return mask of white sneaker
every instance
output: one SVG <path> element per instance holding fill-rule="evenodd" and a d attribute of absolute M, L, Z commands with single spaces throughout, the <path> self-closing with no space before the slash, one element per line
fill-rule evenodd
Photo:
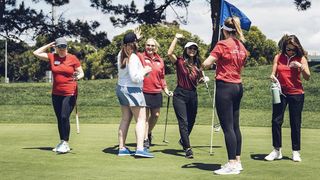
<path fill-rule="evenodd" d="M 226 165 L 221 166 L 221 169 L 217 170 L 214 171 L 215 174 L 221 175 L 225 175 L 238 174 L 240 173 L 240 170 L 236 169 L 236 163 L 232 164 L 228 162 L 229 163 L 224 164 Z"/>
<path fill-rule="evenodd" d="M 56 147 L 52 149 L 53 152 L 57 152 L 58 147 L 63 143 L 63 141 L 62 139 L 60 143 L 56 145 Z"/>
<path fill-rule="evenodd" d="M 293 151 L 292 154 L 292 160 L 295 162 L 301 162 L 302 160 L 301 159 L 300 152 L 298 151 Z"/>
<path fill-rule="evenodd" d="M 276 159 L 282 159 L 282 156 L 281 149 L 278 150 L 274 149 L 269 155 L 264 158 L 264 159 L 268 161 L 272 161 Z"/>
<path fill-rule="evenodd" d="M 244 170 L 243 169 L 241 162 L 238 162 L 238 160 L 235 164 L 235 169 L 240 171 Z M 222 168 L 225 166 L 223 165 L 220 167 Z"/>
<path fill-rule="evenodd" d="M 58 148 L 56 150 L 57 153 L 65 153 L 70 152 L 70 148 L 67 142 L 65 141 L 63 141 L 59 147 L 58 145 Z"/>

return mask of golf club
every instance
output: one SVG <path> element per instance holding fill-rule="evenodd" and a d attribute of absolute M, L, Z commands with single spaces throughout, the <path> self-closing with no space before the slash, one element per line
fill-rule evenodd
<path fill-rule="evenodd" d="M 166 115 L 165 124 L 164 136 L 163 141 L 165 143 L 169 143 L 166 139 L 166 133 L 167 125 L 168 117 L 168 113 L 170 101 L 170 96 L 168 96 L 167 103 Z"/>
<path fill-rule="evenodd" d="M 214 89 L 213 96 L 211 96 L 211 91 L 210 93 L 209 87 L 207 82 L 205 82 L 206 88 L 208 92 L 210 99 L 212 99 L 212 116 L 211 125 L 210 142 L 210 149 L 209 151 L 210 155 L 213 155 L 212 149 L 213 145 L 213 133 L 214 131 L 217 132 L 220 130 L 220 126 L 219 124 L 217 125 L 214 124 L 215 112 L 215 97 L 216 87 L 214 84 Z M 205 74 L 203 70 L 202 73 L 203 77 L 205 77 Z"/>
<path fill-rule="evenodd" d="M 80 133 L 79 120 L 78 112 L 77 103 L 75 107 L 76 115 L 76 126 L 77 134 L 79 134 Z"/>

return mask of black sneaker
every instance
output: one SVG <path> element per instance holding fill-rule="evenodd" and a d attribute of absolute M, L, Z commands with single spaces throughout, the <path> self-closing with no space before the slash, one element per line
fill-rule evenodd
<path fill-rule="evenodd" d="M 152 146 L 152 137 L 153 139 L 152 133 L 148 133 L 149 146 Z"/>
<path fill-rule="evenodd" d="M 147 139 L 145 139 L 143 143 L 144 148 L 145 148 L 149 149 L 150 147 L 149 140 Z"/>
<path fill-rule="evenodd" d="M 185 157 L 189 159 L 192 159 L 193 157 L 193 153 L 191 148 L 189 148 L 185 151 L 186 153 Z"/>

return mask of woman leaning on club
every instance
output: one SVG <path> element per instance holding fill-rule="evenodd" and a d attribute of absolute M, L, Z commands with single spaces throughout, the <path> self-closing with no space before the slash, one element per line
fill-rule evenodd
<path fill-rule="evenodd" d="M 281 102 L 278 104 L 273 104 L 272 111 L 272 138 L 274 150 L 267 156 L 266 155 L 265 160 L 270 161 L 277 159 L 281 159 L 282 157 L 281 149 L 282 145 L 281 128 L 283 121 L 285 110 L 287 105 L 289 105 L 289 115 L 291 131 L 292 151 L 292 160 L 296 162 L 300 162 L 301 160 L 300 154 L 301 136 L 301 126 L 302 112 L 304 101 L 304 92 L 300 75 L 306 80 L 309 80 L 310 76 L 310 72 L 307 61 L 306 57 L 306 53 L 303 48 L 298 38 L 294 35 L 284 35 L 278 44 L 281 49 L 281 53 L 276 55 L 273 62 L 272 72 L 270 76 L 271 80 L 274 81 L 278 80 L 280 84 L 283 95 L 280 95 Z"/>
<path fill-rule="evenodd" d="M 34 55 L 42 60 L 49 61 L 50 67 L 53 74 L 52 102 L 57 119 L 60 138 L 60 143 L 52 150 L 58 153 L 66 153 L 70 151 L 69 143 L 70 129 L 70 115 L 73 110 L 76 103 L 77 95 L 77 90 L 78 86 L 76 81 L 83 78 L 84 74 L 80 62 L 77 57 L 67 52 L 67 40 L 63 37 L 59 37 L 55 41 L 41 47 L 33 52 Z M 55 53 L 48 53 L 48 50 L 53 47 L 55 48 Z"/>
<path fill-rule="evenodd" d="M 159 43 L 153 38 L 148 38 L 145 44 L 145 48 L 144 52 L 140 53 L 139 54 L 140 59 L 145 66 L 150 66 L 152 69 L 152 71 L 148 73 L 148 75 L 144 77 L 143 86 L 143 91 L 146 102 L 146 129 L 144 143 L 144 147 L 148 148 L 151 146 L 152 136 L 152 131 L 155 126 L 157 121 L 160 114 L 160 107 L 162 107 L 163 97 L 161 91 L 163 90 L 167 96 L 172 96 L 172 92 L 168 90 L 167 85 L 165 78 L 165 65 L 163 60 L 157 52 L 159 48 Z"/>
<path fill-rule="evenodd" d="M 174 38 L 169 48 L 168 53 L 169 58 L 174 65 L 175 65 L 177 77 L 177 86 L 174 91 L 173 96 L 173 104 L 175 112 L 178 122 L 179 126 L 180 138 L 179 143 L 183 148 L 186 158 L 193 158 L 193 152 L 191 148 L 190 141 L 189 137 L 193 128 L 196 118 L 198 105 L 197 88 L 198 84 L 203 80 L 201 71 L 200 70 L 200 65 L 201 65 L 199 52 L 198 45 L 194 42 L 189 42 L 184 46 L 183 55 L 178 57 L 173 53 L 178 39 L 184 38 L 182 34 L 177 33 Z"/>
<path fill-rule="evenodd" d="M 211 52 L 209 57 L 202 64 L 204 68 L 210 67 L 214 63 L 216 63 L 216 94 L 215 96 L 217 112 L 224 134 L 228 157 L 228 162 L 219 169 L 214 171 L 215 174 L 223 175 L 232 174 L 239 174 L 242 169 L 240 158 L 242 139 L 239 124 L 240 103 L 243 94 L 243 90 L 241 76 L 241 71 L 245 63 L 247 56 L 247 51 L 242 42 L 245 40 L 240 26 L 240 21 L 238 17 L 230 17 L 225 20 L 222 30 L 225 39 L 218 42 Z"/>

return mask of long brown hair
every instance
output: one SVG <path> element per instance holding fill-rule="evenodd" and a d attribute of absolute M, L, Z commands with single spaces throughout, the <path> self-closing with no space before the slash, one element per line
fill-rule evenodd
<path fill-rule="evenodd" d="M 137 45 L 136 42 L 131 43 L 123 44 L 121 49 L 120 60 L 121 65 L 120 68 L 123 69 L 125 68 L 129 61 L 129 59 L 132 53 L 135 53 L 137 49 Z M 131 52 L 127 49 L 130 48 L 132 51 Z"/>
<path fill-rule="evenodd" d="M 294 35 L 284 35 L 279 42 L 278 45 L 282 47 L 281 48 L 282 54 L 286 54 L 286 49 L 287 45 L 291 44 L 292 45 L 295 47 L 295 52 L 297 57 L 300 57 L 305 56 L 307 59 L 307 53 L 302 46 L 298 38 Z"/>

